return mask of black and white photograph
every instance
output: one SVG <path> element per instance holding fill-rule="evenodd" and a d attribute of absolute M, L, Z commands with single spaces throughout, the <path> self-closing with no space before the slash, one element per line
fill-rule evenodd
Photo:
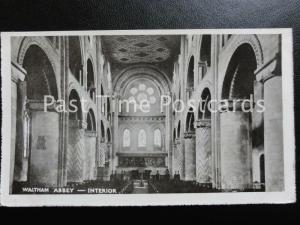
<path fill-rule="evenodd" d="M 2 143 L 2 204 L 7 205 L 131 205 L 202 204 L 295 202 L 295 192 L 292 65 L 292 46 L 291 29 L 252 29 L 220 30 L 183 30 L 31 32 L 2 33 L 2 101 L 6 103 L 3 113 L 2 135 L 6 137 Z"/>

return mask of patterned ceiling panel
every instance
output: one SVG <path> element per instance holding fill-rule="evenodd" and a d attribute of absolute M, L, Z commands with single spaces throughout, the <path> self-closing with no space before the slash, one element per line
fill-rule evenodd
<path fill-rule="evenodd" d="M 144 35 L 131 36 L 127 36 L 103 36 L 103 45 L 104 53 L 108 55 L 111 59 L 119 63 L 157 63 L 165 61 L 169 59 L 175 55 L 179 50 L 180 36 L 163 35 L 165 36 L 152 35 L 142 36 Z"/>

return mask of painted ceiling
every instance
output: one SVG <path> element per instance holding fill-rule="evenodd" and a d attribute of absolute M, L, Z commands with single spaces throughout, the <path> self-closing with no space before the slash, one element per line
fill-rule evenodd
<path fill-rule="evenodd" d="M 104 36 L 102 40 L 103 40 L 103 49 L 105 54 L 112 60 L 116 63 L 128 64 L 141 63 L 160 63 L 174 58 L 179 52 L 180 40 L 180 36 L 170 35 L 146 35 L 148 36 L 140 35 L 124 35 L 120 36 L 114 35 L 116 36 Z"/>

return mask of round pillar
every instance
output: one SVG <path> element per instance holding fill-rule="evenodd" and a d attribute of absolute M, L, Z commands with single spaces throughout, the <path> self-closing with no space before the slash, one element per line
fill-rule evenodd
<path fill-rule="evenodd" d="M 196 181 L 200 183 L 212 183 L 212 161 L 211 140 L 211 120 L 202 119 L 197 121 L 196 122 Z"/>
<path fill-rule="evenodd" d="M 251 129 L 250 122 L 251 114 L 236 108 L 235 110 L 229 109 L 226 111 L 221 113 L 220 118 L 220 125 L 221 133 L 220 131 L 221 161 L 221 188 L 225 190 L 242 190 L 251 187 L 252 178 L 251 171 L 252 160 L 251 159 L 251 134 L 250 136 Z"/>
<path fill-rule="evenodd" d="M 263 88 L 264 98 L 264 104 L 265 108 L 264 115 L 264 140 L 265 162 L 265 183 L 266 191 L 284 191 L 284 164 L 283 141 L 283 127 L 282 112 L 283 114 L 282 105 L 282 89 L 281 66 L 280 55 L 278 55 L 263 68 L 258 71 L 256 75 L 258 80 L 264 84 Z"/>
<path fill-rule="evenodd" d="M 69 120 L 69 142 L 67 156 L 67 182 L 82 182 L 84 179 L 84 149 L 85 151 L 84 139 L 86 124 L 84 121 L 78 120 Z"/>
<path fill-rule="evenodd" d="M 195 140 L 195 133 L 193 132 L 186 132 L 185 134 L 184 132 L 185 147 L 184 156 L 185 164 L 184 162 L 185 168 L 185 180 L 196 180 L 196 163 Z"/>

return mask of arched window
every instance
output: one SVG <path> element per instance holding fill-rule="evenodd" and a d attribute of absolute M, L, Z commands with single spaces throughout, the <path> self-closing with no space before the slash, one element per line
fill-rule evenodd
<path fill-rule="evenodd" d="M 194 57 L 192 56 L 189 63 L 188 70 L 187 84 L 187 88 L 194 88 Z"/>
<path fill-rule="evenodd" d="M 131 137 L 130 132 L 128 129 L 125 129 L 123 133 L 123 147 L 129 147 L 130 145 L 130 141 Z"/>
<path fill-rule="evenodd" d="M 154 132 L 154 145 L 160 147 L 161 147 L 161 133 L 160 129 L 156 129 Z"/>
<path fill-rule="evenodd" d="M 105 131 L 103 121 L 101 121 L 101 138 L 103 142 L 105 139 Z"/>
<path fill-rule="evenodd" d="M 146 133 L 144 129 L 142 129 L 139 131 L 138 138 L 138 147 L 146 147 Z"/>
<path fill-rule="evenodd" d="M 91 99 L 94 99 L 95 91 L 95 86 L 94 73 L 92 63 L 90 59 L 88 59 L 87 64 L 87 90 L 89 93 Z"/>
<path fill-rule="evenodd" d="M 87 115 L 87 130 L 90 131 L 94 131 L 96 130 L 96 126 L 95 117 L 93 111 L 90 109 Z"/>

